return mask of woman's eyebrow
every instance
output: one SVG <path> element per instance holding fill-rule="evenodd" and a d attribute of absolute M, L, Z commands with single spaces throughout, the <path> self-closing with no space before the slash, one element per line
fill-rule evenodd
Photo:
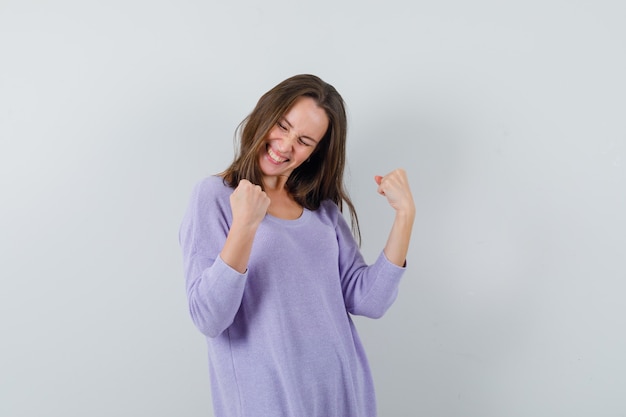
<path fill-rule="evenodd" d="M 280 118 L 290 126 L 288 127 L 293 127 L 291 123 L 289 122 L 285 116 L 283 116 Z"/>

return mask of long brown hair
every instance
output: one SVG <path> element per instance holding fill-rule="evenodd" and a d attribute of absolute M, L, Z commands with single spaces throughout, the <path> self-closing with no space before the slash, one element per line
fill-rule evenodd
<path fill-rule="evenodd" d="M 324 109 L 329 120 L 328 129 L 307 162 L 296 168 L 289 177 L 286 184 L 287 189 L 297 203 L 310 210 L 317 210 L 324 199 L 331 199 L 343 212 L 343 204 L 347 206 L 350 212 L 353 233 L 360 243 L 360 233 L 357 214 L 346 190 L 343 179 L 346 155 L 347 118 L 343 99 L 334 87 L 313 75 L 304 74 L 291 77 L 280 83 L 262 96 L 253 110 L 238 126 L 239 149 L 232 164 L 220 174 L 228 185 L 235 188 L 243 178 L 262 187 L 262 173 L 259 166 L 259 154 L 269 132 L 299 98 L 304 96 L 313 98 L 319 107 Z"/>

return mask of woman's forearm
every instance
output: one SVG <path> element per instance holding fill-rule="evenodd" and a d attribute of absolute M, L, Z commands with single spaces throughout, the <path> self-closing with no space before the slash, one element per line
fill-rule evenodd
<path fill-rule="evenodd" d="M 399 266 L 404 266 L 406 262 L 406 258 L 408 251 L 415 215 L 415 210 L 408 210 L 403 212 L 397 210 L 396 215 L 389 234 L 387 242 L 384 249 L 384 253 L 389 261 Z"/>

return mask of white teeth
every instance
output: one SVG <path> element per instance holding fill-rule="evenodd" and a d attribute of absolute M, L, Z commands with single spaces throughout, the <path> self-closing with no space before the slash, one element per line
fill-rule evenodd
<path fill-rule="evenodd" d="M 284 162 L 286 159 L 281 158 L 273 152 L 271 148 L 268 148 L 268 154 L 275 162 L 280 163 Z"/>

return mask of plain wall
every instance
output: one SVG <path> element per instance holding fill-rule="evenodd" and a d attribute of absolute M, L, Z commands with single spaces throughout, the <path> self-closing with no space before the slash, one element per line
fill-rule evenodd
<path fill-rule="evenodd" d="M 349 106 L 349 171 L 346 179 L 360 215 L 364 255 L 372 262 L 384 245 L 393 212 L 378 194 L 372 177 L 398 167 L 407 168 L 418 209 L 408 267 L 397 302 L 381 320 L 356 319 L 373 369 L 381 416 L 535 417 L 540 416 L 626 416 L 626 388 L 626 219 L 626 6 L 620 1 L 356 1 L 286 2 L 163 0 L 69 1 L 0 0 L 0 415 L 4 417 L 65 416 L 212 416 L 205 342 L 188 317 L 177 232 L 193 185 L 203 177 L 223 170 L 233 157 L 233 131 L 264 91 L 295 73 L 315 73 L 339 89 Z"/>

